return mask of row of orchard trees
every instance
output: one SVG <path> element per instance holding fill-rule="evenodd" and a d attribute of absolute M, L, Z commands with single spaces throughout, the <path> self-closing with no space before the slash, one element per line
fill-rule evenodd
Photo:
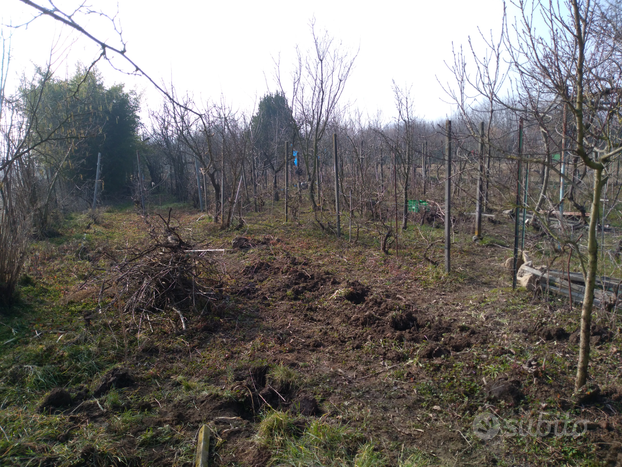
<path fill-rule="evenodd" d="M 425 194 L 426 186 L 444 159 L 442 138 L 451 136 L 459 159 L 451 176 L 454 193 L 475 203 L 474 183 L 476 167 L 485 174 L 488 197 L 500 204 L 528 209 L 563 246 L 573 249 L 582 261 L 586 283 L 581 316 L 581 341 L 576 383 L 577 390 L 586 384 L 592 309 L 598 261 L 597 227 L 601 218 L 602 193 L 610 192 L 609 209 L 616 204 L 620 186 L 617 160 L 621 151 L 622 57 L 619 3 L 614 0 L 511 0 L 510 5 L 518 14 L 514 21 L 504 20 L 500 38 L 485 38 L 487 51 L 457 52 L 452 67 L 455 79 L 446 89 L 459 108 L 453 135 L 444 135 L 436 126 L 415 119 L 409 92 L 395 86 L 397 119 L 387 126 L 346 118 L 337 105 L 355 59 L 339 53 L 328 37 L 314 35 L 316 49 L 301 57 L 289 94 L 279 79 L 280 92 L 262 99 L 258 112 L 246 125 L 232 125 L 233 120 L 219 116 L 221 166 L 211 144 L 218 133 L 211 130 L 204 115 L 196 115 L 193 125 L 175 127 L 204 139 L 205 151 L 192 153 L 197 158 L 206 156 L 203 170 L 229 172 L 229 196 L 229 215 L 222 222 L 227 225 L 243 184 L 248 195 L 249 172 L 254 198 L 264 179 L 264 189 L 271 185 L 273 198 L 278 198 L 278 173 L 289 169 L 290 149 L 284 149 L 287 141 L 299 152 L 311 207 L 317 215 L 333 204 L 330 200 L 332 146 L 327 135 L 336 134 L 342 143 L 337 170 L 341 172 L 339 192 L 346 199 L 353 195 L 355 209 L 365 210 L 393 198 L 394 212 L 401 211 L 403 228 L 407 226 L 407 198 Z M 586 255 L 580 247 L 579 240 L 571 231 L 554 231 L 541 213 L 565 207 L 589 214 Z M 234 130 L 242 131 L 226 151 L 226 134 L 233 138 Z M 225 188 L 212 176 L 212 184 L 216 195 Z M 176 141 L 188 142 L 178 132 Z M 529 171 L 516 171 L 523 164 Z M 268 111 L 273 105 L 282 111 Z M 553 187 L 552 181 L 559 180 L 559 186 Z"/>
<path fill-rule="evenodd" d="M 333 113 L 325 117 L 325 125 L 318 119 L 309 125 L 307 114 L 293 106 L 282 91 L 266 94 L 250 117 L 234 112 L 224 104 L 208 105 L 200 112 L 191 100 L 185 100 L 178 105 L 167 103 L 158 112 L 152 112 L 147 139 L 143 146 L 142 159 L 149 179 L 142 187 L 153 194 L 165 192 L 183 201 L 190 201 L 214 214 L 214 220 L 228 227 L 234 215 L 252 210 L 257 211 L 283 198 L 286 188 L 294 211 L 300 208 L 300 202 L 304 200 L 320 221 L 330 216 L 335 204 L 333 143 L 331 136 L 335 134 L 339 143 L 338 163 L 340 196 L 347 209 L 360 218 L 372 217 L 384 222 L 394 218 L 397 208 L 400 228 L 408 226 L 408 200 L 438 197 L 443 178 L 445 137 L 441 125 L 416 118 L 411 91 L 393 84 L 397 117 L 390 123 L 366 121 L 358 114 Z M 469 126 L 456 122 L 454 135 L 457 160 L 453 188 L 457 201 L 465 211 L 474 209 L 479 145 L 480 138 L 469 135 Z M 487 144 L 486 186 L 502 195 L 507 200 L 508 173 L 506 158 L 501 157 L 502 151 Z M 511 118 L 498 118 L 491 133 L 505 150 L 512 150 L 516 131 Z"/>
<path fill-rule="evenodd" d="M 250 117 L 233 111 L 225 103 L 200 105 L 166 90 L 166 105 L 153 113 L 142 143 L 138 138 L 137 99 L 119 87 L 105 89 L 91 69 L 68 81 L 56 81 L 45 72 L 34 86 L 24 86 L 16 101 L 3 99 L 3 120 L 16 123 L 3 133 L 5 147 L 0 169 L 4 178 L 1 192 L 6 213 L 13 202 L 6 179 L 21 180 L 27 193 L 45 193 L 23 198 L 46 224 L 52 200 L 81 191 L 80 182 L 93 181 L 95 153 L 105 152 L 103 176 L 107 194 L 122 193 L 129 183 L 136 148 L 141 150 L 147 181 L 139 174 L 137 188 L 142 199 L 145 190 L 167 192 L 182 200 L 193 199 L 200 206 L 210 207 L 216 220 L 227 226 L 246 209 L 257 209 L 280 198 L 284 178 L 296 184 L 294 200 L 306 198 L 320 225 L 326 226 L 336 193 L 360 219 L 372 213 L 385 228 L 394 219 L 395 229 L 408 227 L 407 200 L 415 198 L 443 199 L 438 186 L 443 181 L 444 139 L 451 136 L 456 163 L 451 174 L 452 192 L 465 211 L 474 209 L 478 171 L 485 177 L 484 203 L 527 208 L 538 218 L 542 209 L 558 209 L 564 205 L 590 214 L 585 264 L 586 286 L 581 323 L 581 352 L 576 387 L 586 384 L 592 305 L 598 254 L 596 230 L 603 190 L 620 186 L 612 168 L 620 150 L 621 58 L 620 9 L 617 0 L 511 0 L 510 5 L 519 14 L 514 22 L 504 21 L 500 38 L 485 38 L 487 51 L 457 52 L 452 66 L 455 80 L 446 87 L 458 108 L 451 135 L 444 134 L 443 126 L 415 118 L 415 104 L 408 89 L 394 85 L 396 117 L 391 123 L 374 122 L 346 111 L 341 98 L 357 55 L 345 53 L 327 33 L 318 33 L 312 23 L 313 46 L 309 52 L 299 51 L 291 81 L 285 81 L 276 71 L 276 92 L 264 96 Z M 525 179 L 517 176 L 515 165 L 529 162 L 531 182 L 524 196 L 516 198 L 513 186 L 526 189 Z M 581 256 L 578 239 L 552 230 L 543 217 L 542 226 Z M 341 143 L 337 163 L 339 183 L 334 192 L 332 134 Z M 556 197 L 555 178 L 563 185 L 561 203 Z M 114 49 L 86 34 L 105 50 Z M 77 28 L 68 15 L 63 23 Z M 555 163 L 557 153 L 562 164 Z"/>
<path fill-rule="evenodd" d="M 510 4 L 519 14 L 513 22 L 505 21 L 499 40 L 488 39 L 486 53 L 471 51 L 475 66 L 470 71 L 463 53 L 457 53 L 453 66 L 456 83 L 450 91 L 460 110 L 462 118 L 472 135 L 477 136 L 472 100 L 466 97 L 475 95 L 492 128 L 499 112 L 516 121 L 522 121 L 527 131 L 518 151 L 510 152 L 519 163 L 536 164 L 542 168 L 542 179 L 539 191 L 532 193 L 527 190 L 526 178 L 520 180 L 525 196 L 518 203 L 529 209 L 542 225 L 562 245 L 576 252 L 581 259 L 586 285 L 582 302 L 580 354 L 575 385 L 577 390 L 586 385 L 590 348 L 591 319 L 599 254 L 597 227 L 603 221 L 602 202 L 607 202 L 609 207 L 616 206 L 620 190 L 619 171 L 619 156 L 622 149 L 622 32 L 620 18 L 620 3 L 616 0 L 566 0 L 562 1 L 514 0 Z M 580 237 L 570 230 L 552 231 L 546 218 L 540 215 L 541 208 L 563 209 L 564 204 L 589 215 L 586 255 L 580 248 Z M 552 196 L 549 187 L 552 171 L 561 181 L 561 200 Z M 561 157 L 561 167 L 553 163 L 555 153 Z M 486 142 L 492 146 L 493 142 L 489 137 Z"/>

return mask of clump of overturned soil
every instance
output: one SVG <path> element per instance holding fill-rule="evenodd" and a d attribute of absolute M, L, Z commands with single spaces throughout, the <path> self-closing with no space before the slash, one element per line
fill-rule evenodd
<path fill-rule="evenodd" d="M 495 402 L 504 402 L 509 405 L 514 406 L 518 405 L 524 396 L 521 390 L 521 382 L 515 379 L 501 378 L 490 383 L 486 386 L 485 391 L 488 400 Z"/>
<path fill-rule="evenodd" d="M 114 368 L 105 375 L 95 390 L 93 394 L 95 397 L 99 397 L 107 393 L 113 388 L 119 389 L 129 387 L 135 385 L 135 379 L 127 368 Z"/>
<path fill-rule="evenodd" d="M 52 411 L 58 409 L 65 408 L 71 406 L 73 401 L 71 394 L 66 390 L 62 388 L 55 388 L 50 392 L 46 395 L 44 399 L 40 405 L 38 410 L 42 413 Z"/>
<path fill-rule="evenodd" d="M 366 286 L 355 280 L 356 281 L 348 282 L 346 291 L 344 295 L 345 299 L 350 302 L 358 305 L 364 303 L 366 298 L 370 291 L 369 287 Z"/>
<path fill-rule="evenodd" d="M 410 310 L 406 312 L 396 313 L 391 316 L 390 321 L 391 327 L 397 331 L 404 331 L 412 329 L 417 329 L 417 319 Z"/>

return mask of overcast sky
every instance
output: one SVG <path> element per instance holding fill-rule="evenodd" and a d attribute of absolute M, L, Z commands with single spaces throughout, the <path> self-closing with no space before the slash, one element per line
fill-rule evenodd
<path fill-rule="evenodd" d="M 298 2 L 270 0 L 166 0 L 91 0 L 91 8 L 115 15 L 123 33 L 128 55 L 159 83 L 174 84 L 178 94 L 191 93 L 196 101 L 224 101 L 235 109 L 250 113 L 265 93 L 276 90 L 274 79 L 275 61 L 280 59 L 283 77 L 288 78 L 298 45 L 305 51 L 311 46 L 310 21 L 315 18 L 317 29 L 326 29 L 344 49 L 358 56 L 343 99 L 373 119 L 380 111 L 385 122 L 395 115 L 392 81 L 404 88 L 411 86 L 416 115 L 429 119 L 442 119 L 452 112 L 440 84 L 451 81 L 445 62 L 452 62 L 452 46 L 466 45 L 469 36 L 479 37 L 478 29 L 487 34 L 500 28 L 503 6 L 501 0 L 424 0 L 368 2 L 345 0 Z M 52 58 L 58 76 L 63 78 L 74 73 L 76 60 L 88 65 L 98 54 L 98 49 L 82 37 L 48 18 L 40 18 L 23 28 L 11 30 L 3 27 L 5 36 L 12 33 L 11 45 L 12 57 L 10 77 L 15 86 L 18 74 L 32 75 L 32 65 L 43 65 Z M 143 94 L 143 107 L 157 108 L 162 99 L 145 79 L 134 79 L 112 69 L 108 63 L 99 64 L 108 85 L 121 82 Z M 36 11 L 18 0 L 2 0 L 1 17 L 3 24 L 20 24 L 33 17 Z M 77 21 L 99 38 L 118 45 L 118 40 L 109 21 L 95 15 L 76 17 Z M 80 3 L 73 0 L 56 0 L 55 5 L 67 12 Z M 42 5 L 49 6 L 48 0 L 33 0 Z"/>

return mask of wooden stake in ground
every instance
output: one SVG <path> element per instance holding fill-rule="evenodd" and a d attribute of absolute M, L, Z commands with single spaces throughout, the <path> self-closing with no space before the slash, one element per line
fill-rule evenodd
<path fill-rule="evenodd" d="M 396 252 L 396 256 L 400 255 L 399 254 L 398 232 L 399 228 L 398 223 L 398 208 L 397 185 L 397 175 L 396 168 L 397 162 L 396 160 L 397 156 L 394 151 L 393 164 L 393 172 L 394 188 L 395 210 L 395 236 Z"/>
<path fill-rule="evenodd" d="M 254 210 L 255 212 L 259 212 L 258 208 L 257 197 L 257 178 L 255 162 L 255 156 L 253 155 L 252 154 L 251 159 L 252 166 L 251 168 L 252 170 L 251 175 L 253 187 L 254 206 Z"/>
<path fill-rule="evenodd" d="M 427 177 L 426 157 L 427 149 L 427 142 L 423 142 L 425 143 L 422 143 L 422 175 L 423 193 L 424 197 L 426 195 Z"/>
<path fill-rule="evenodd" d="M 337 234 L 338 239 L 341 233 L 340 226 L 340 208 L 339 185 L 338 148 L 337 145 L 337 136 L 335 132 L 333 135 L 334 163 L 335 179 L 335 194 L 336 212 Z"/>
<path fill-rule="evenodd" d="M 563 112 L 562 139 L 561 144 L 560 163 L 561 161 L 560 180 L 560 201 L 559 205 L 560 219 L 564 209 L 563 207 L 565 195 L 564 179 L 566 170 L 566 155 L 567 133 L 567 105 L 564 103 Z"/>
<path fill-rule="evenodd" d="M 221 193 L 220 208 L 221 222 L 224 226 L 225 219 L 224 221 L 224 203 L 225 197 L 224 193 L 225 185 L 224 187 L 225 181 L 225 177 L 224 170 L 225 172 L 224 155 L 224 146 L 222 155 L 223 157 L 222 161 L 221 182 Z"/>
<path fill-rule="evenodd" d="M 98 196 L 99 182 L 101 170 L 101 154 L 99 151 L 98 154 L 96 172 L 96 177 L 94 190 L 94 194 L 92 206 L 92 210 L 94 211 L 96 207 L 97 198 Z M 138 151 L 137 154 L 138 156 Z"/>
<path fill-rule="evenodd" d="M 350 189 L 349 194 L 349 242 L 351 242 L 352 226 L 352 213 L 353 215 L 352 206 L 352 189 Z"/>
<path fill-rule="evenodd" d="M 484 201 L 484 206 L 483 208 L 484 212 L 488 212 L 489 191 L 489 187 L 490 175 L 491 171 L 490 169 L 492 156 L 491 151 L 491 147 L 489 137 L 488 139 L 487 155 L 486 164 L 485 178 Z M 490 127 L 489 130 L 490 132 Z"/>
<path fill-rule="evenodd" d="M 451 161 L 451 121 L 447 119 L 446 124 L 446 172 L 445 195 L 445 268 L 447 273 L 449 273 L 451 269 L 450 255 L 451 239 Z"/>
<path fill-rule="evenodd" d="M 207 425 L 203 425 L 200 430 L 198 436 L 197 443 L 197 447 L 195 461 L 195 467 L 209 467 L 209 453 L 210 435 L 210 431 Z"/>
<path fill-rule="evenodd" d="M 209 205 L 208 204 L 208 195 L 206 174 L 206 170 L 205 169 L 201 169 L 203 187 L 204 187 L 203 193 L 204 195 L 204 202 L 205 212 L 208 212 Z"/>
<path fill-rule="evenodd" d="M 525 243 L 526 217 L 526 209 L 528 201 L 529 174 L 530 166 L 529 159 L 525 163 L 524 177 L 523 192 L 522 217 L 521 234 L 521 250 L 524 251 L 525 249 L 524 243 Z M 521 158 L 523 157 L 522 148 L 522 137 L 519 142 L 520 146 L 519 152 Z"/>
<path fill-rule="evenodd" d="M 285 179 L 285 222 L 288 223 L 288 193 L 289 177 L 288 154 L 288 147 L 289 143 L 285 141 L 285 157 L 284 161 Z"/>
<path fill-rule="evenodd" d="M 199 207 L 201 212 L 204 210 L 202 193 L 201 184 L 201 173 L 199 167 L 199 163 L 197 159 L 195 159 L 195 168 L 197 184 L 198 195 L 199 203 Z"/>
<path fill-rule="evenodd" d="M 521 116 L 519 123 L 518 148 L 516 195 L 515 220 L 515 233 L 513 259 L 513 281 L 512 285 L 513 289 L 516 289 L 517 278 L 518 260 L 519 225 L 520 219 L 521 189 L 522 143 L 523 129 L 523 120 Z"/>
<path fill-rule="evenodd" d="M 483 190 L 484 150 L 485 147 L 484 142 L 484 122 L 481 122 L 480 127 L 480 146 L 478 166 L 477 196 L 476 203 L 475 235 L 478 239 L 482 237 L 481 226 L 483 203 Z"/>
<path fill-rule="evenodd" d="M 142 212 L 143 216 L 145 216 L 145 206 L 143 188 L 143 176 L 142 174 L 140 160 L 139 152 L 137 149 L 136 153 L 137 159 L 137 169 L 138 175 L 139 189 L 140 197 Z"/>

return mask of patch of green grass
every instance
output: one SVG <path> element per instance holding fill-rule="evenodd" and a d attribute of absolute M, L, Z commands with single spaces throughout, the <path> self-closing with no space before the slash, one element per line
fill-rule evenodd
<path fill-rule="evenodd" d="M 119 433 L 124 433 L 133 428 L 138 427 L 142 425 L 145 418 L 145 412 L 138 412 L 134 410 L 125 410 L 119 415 L 114 416 L 110 423 L 110 428 L 112 432 Z"/>
<path fill-rule="evenodd" d="M 287 412 L 275 410 L 266 413 L 258 426 L 257 439 L 258 444 L 267 447 L 278 448 L 285 444 L 288 439 L 296 434 L 297 430 L 296 424 L 294 423 L 295 419 Z"/>
<path fill-rule="evenodd" d="M 187 391 L 191 391 L 197 388 L 197 383 L 193 381 L 188 380 L 185 376 L 181 375 L 179 375 L 176 379 L 177 383 L 178 383 Z"/>
<path fill-rule="evenodd" d="M 424 467 L 434 465 L 438 465 L 438 461 L 432 456 L 420 450 L 416 449 L 415 448 L 415 452 L 410 454 L 407 458 L 403 459 L 400 458 L 398 465 L 400 467 Z"/>
<path fill-rule="evenodd" d="M 491 236 L 484 235 L 481 239 L 479 243 L 482 246 L 499 246 L 508 247 L 507 243 L 504 239 Z"/>
<path fill-rule="evenodd" d="M 374 451 L 373 445 L 369 444 L 362 433 L 347 425 L 337 424 L 332 424 L 325 420 L 320 419 L 312 421 L 302 434 L 295 436 L 296 432 L 279 439 L 278 445 L 272 444 L 276 448 L 271 461 L 277 465 L 318 465 L 327 466 L 358 465 L 362 466 L 375 465 L 384 465 L 384 458 L 381 454 Z M 281 435 L 286 432 L 280 431 Z"/>
<path fill-rule="evenodd" d="M 122 404 L 121 397 L 118 390 L 113 387 L 106 395 L 105 402 L 105 406 L 111 410 L 115 410 L 119 408 Z"/>
<path fill-rule="evenodd" d="M 30 365 L 27 366 L 28 374 L 25 387 L 34 391 L 46 391 L 56 387 L 63 386 L 66 381 L 66 377 L 56 365 L 46 365 L 40 366 Z"/>
<path fill-rule="evenodd" d="M 137 437 L 137 446 L 144 447 L 156 446 L 165 444 L 169 445 L 176 444 L 184 440 L 184 436 L 179 432 L 169 425 L 168 424 L 161 427 L 154 428 L 150 427 Z"/>
<path fill-rule="evenodd" d="M 365 443 L 358 451 L 354 459 L 354 467 L 381 467 L 387 465 L 386 458 L 381 454 L 375 451 L 375 446 L 371 443 Z"/>
<path fill-rule="evenodd" d="M 97 451 L 97 459 L 102 462 L 96 465 L 115 465 L 112 461 L 124 458 L 115 448 L 113 440 L 105 436 L 105 428 L 90 423 L 79 426 L 69 422 L 68 416 L 57 414 L 37 414 L 22 408 L 11 407 L 0 411 L 0 424 L 2 431 L 0 438 L 0 465 L 13 466 L 39 465 L 43 459 L 54 459 L 54 465 L 79 465 L 81 454 L 89 445 L 93 451 Z"/>
<path fill-rule="evenodd" d="M 267 382 L 278 390 L 287 391 L 293 390 L 299 387 L 302 378 L 295 370 L 285 365 L 280 364 L 270 368 L 267 374 Z"/>

